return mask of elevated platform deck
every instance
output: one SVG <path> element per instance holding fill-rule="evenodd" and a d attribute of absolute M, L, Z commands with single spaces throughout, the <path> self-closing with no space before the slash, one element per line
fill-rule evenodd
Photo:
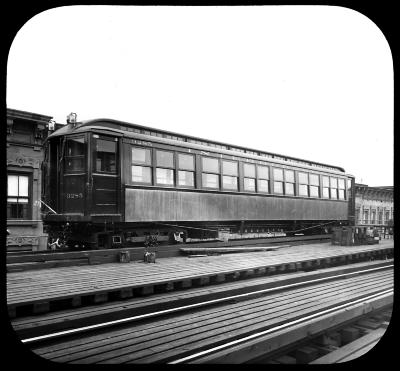
<path fill-rule="evenodd" d="M 279 273 L 313 269 L 375 259 L 384 259 L 393 255 L 394 240 L 385 240 L 377 245 L 356 246 L 352 247 L 336 246 L 325 243 L 286 247 L 271 251 L 263 251 L 248 253 L 191 258 L 185 257 L 176 257 L 157 259 L 155 263 L 134 262 L 124 263 L 113 263 L 90 266 L 76 266 L 7 273 L 7 302 L 10 317 L 49 312 L 55 309 L 79 306 L 156 293 L 229 281 L 241 278 L 253 277 Z"/>

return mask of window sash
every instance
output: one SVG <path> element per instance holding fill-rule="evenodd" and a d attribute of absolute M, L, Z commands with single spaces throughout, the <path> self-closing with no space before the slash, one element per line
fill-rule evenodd
<path fill-rule="evenodd" d="M 319 176 L 315 174 L 309 174 L 309 184 L 315 186 L 319 186 Z"/>
<path fill-rule="evenodd" d="M 295 190 L 294 183 L 290 183 L 286 182 L 285 185 L 285 194 L 289 195 L 293 195 L 295 194 Z"/>
<path fill-rule="evenodd" d="M 328 187 L 330 186 L 329 177 L 325 176 L 323 176 L 322 179 L 323 187 Z"/>
<path fill-rule="evenodd" d="M 228 176 L 224 175 L 223 178 L 223 188 L 226 189 L 233 190 L 237 190 L 238 188 L 238 178 L 233 176 Z"/>
<path fill-rule="evenodd" d="M 179 170 L 178 173 L 178 184 L 179 186 L 194 187 L 194 172 L 189 171 L 185 171 Z"/>
<path fill-rule="evenodd" d="M 147 148 L 136 147 L 132 147 L 132 152 L 131 150 L 132 156 L 132 163 L 135 164 L 139 164 L 151 166 L 152 163 L 151 158 L 151 150 Z"/>
<path fill-rule="evenodd" d="M 238 175 L 238 164 L 237 162 L 229 161 L 224 161 L 223 159 L 222 164 L 222 170 L 224 175 L 228 175 L 237 177 Z"/>
<path fill-rule="evenodd" d="M 134 165 L 130 168 L 132 168 L 132 182 L 137 183 L 142 183 L 151 184 L 152 182 L 152 174 L 151 167 L 147 167 Z"/>
<path fill-rule="evenodd" d="M 274 193 L 281 194 L 283 194 L 283 182 L 279 181 L 274 181 Z"/>
<path fill-rule="evenodd" d="M 307 197 L 309 196 L 308 191 L 308 185 L 304 184 L 299 184 L 299 196 L 307 196 Z"/>
<path fill-rule="evenodd" d="M 188 170 L 193 171 L 195 170 L 194 161 L 194 156 L 192 155 L 178 153 L 178 168 L 181 170 Z"/>
<path fill-rule="evenodd" d="M 265 179 L 258 179 L 258 184 L 257 182 L 258 188 L 258 192 L 267 193 L 269 193 L 269 180 Z"/>
<path fill-rule="evenodd" d="M 345 189 L 345 180 L 341 178 L 339 178 L 338 181 L 338 188 L 341 189 Z"/>
<path fill-rule="evenodd" d="M 25 197 L 29 197 L 29 176 L 23 175 L 8 175 L 8 188 L 7 193 L 8 191 L 8 196 Z"/>
<path fill-rule="evenodd" d="M 157 184 L 170 185 L 174 185 L 174 170 L 165 168 L 156 168 L 156 182 Z"/>
<path fill-rule="evenodd" d="M 257 174 L 259 179 L 269 179 L 269 167 L 265 166 L 257 166 Z"/>
<path fill-rule="evenodd" d="M 215 174 L 206 173 L 202 173 L 202 186 L 206 188 L 220 189 L 219 188 L 219 175 Z"/>
<path fill-rule="evenodd" d="M 169 151 L 157 150 L 156 151 L 156 166 L 158 167 L 169 168 L 173 168 L 174 166 L 174 153 Z"/>
<path fill-rule="evenodd" d="M 308 177 L 308 173 L 299 172 L 298 175 L 299 179 L 299 183 L 302 184 L 309 184 Z"/>
<path fill-rule="evenodd" d="M 219 164 L 219 160 L 214 158 L 204 157 L 202 157 L 202 171 L 206 173 L 215 173 L 219 174 L 220 173 Z"/>
<path fill-rule="evenodd" d="M 250 164 L 244 163 L 243 166 L 244 177 L 250 178 L 254 178 L 256 177 L 256 173 L 255 169 L 256 169 L 254 164 Z"/>
<path fill-rule="evenodd" d="M 331 177 L 330 180 L 331 188 L 338 188 L 338 184 L 337 180 L 339 179 Z"/>
<path fill-rule="evenodd" d="M 310 197 L 319 197 L 319 186 L 311 185 L 310 186 Z"/>
<path fill-rule="evenodd" d="M 294 171 L 290 170 L 285 170 L 285 181 L 291 183 L 295 183 Z"/>
<path fill-rule="evenodd" d="M 324 198 L 328 198 L 330 197 L 329 194 L 329 187 L 323 187 L 323 196 Z"/>
<path fill-rule="evenodd" d="M 244 178 L 244 190 L 246 191 L 250 191 L 255 192 L 255 178 Z"/>
<path fill-rule="evenodd" d="M 274 180 L 279 181 L 283 181 L 283 169 L 277 168 L 273 168 L 273 170 Z"/>

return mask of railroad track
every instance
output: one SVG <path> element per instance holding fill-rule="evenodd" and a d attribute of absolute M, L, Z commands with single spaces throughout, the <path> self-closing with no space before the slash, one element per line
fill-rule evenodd
<path fill-rule="evenodd" d="M 92 325 L 29 338 L 25 337 L 22 341 L 41 357 L 63 363 L 109 363 L 113 364 L 128 363 L 243 363 L 262 356 L 278 347 L 332 327 L 390 305 L 393 300 L 393 264 L 367 269 L 362 269 L 330 276 L 243 293 L 171 308 Z"/>

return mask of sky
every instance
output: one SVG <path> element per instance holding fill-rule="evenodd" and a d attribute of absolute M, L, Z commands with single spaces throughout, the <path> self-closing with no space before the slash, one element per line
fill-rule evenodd
<path fill-rule="evenodd" d="M 67 6 L 47 10 L 31 18 L 17 33 L 9 51 L 7 70 L 7 107 L 52 116 L 58 123 L 65 123 L 69 112 L 76 112 L 78 120 L 111 118 L 179 133 L 342 167 L 356 178 L 356 182 L 376 186 L 393 186 L 394 128 L 393 61 L 389 44 L 384 35 L 374 22 L 355 10 L 333 6 L 239 6 L 232 7 L 94 6 Z"/>

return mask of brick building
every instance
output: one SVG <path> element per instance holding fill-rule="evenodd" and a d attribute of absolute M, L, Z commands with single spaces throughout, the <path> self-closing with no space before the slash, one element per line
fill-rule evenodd
<path fill-rule="evenodd" d="M 393 226 L 394 216 L 393 186 L 389 187 L 369 187 L 368 185 L 360 184 L 355 184 L 356 196 L 355 202 L 356 204 L 356 225 Z"/>
<path fill-rule="evenodd" d="M 41 218 L 41 166 L 43 159 L 43 142 L 49 133 L 61 126 L 53 121 L 51 116 L 12 109 L 7 109 L 7 138 L 6 142 L 7 158 L 7 251 L 25 250 L 32 251 L 47 249 L 47 237 L 43 232 L 43 224 Z"/>

